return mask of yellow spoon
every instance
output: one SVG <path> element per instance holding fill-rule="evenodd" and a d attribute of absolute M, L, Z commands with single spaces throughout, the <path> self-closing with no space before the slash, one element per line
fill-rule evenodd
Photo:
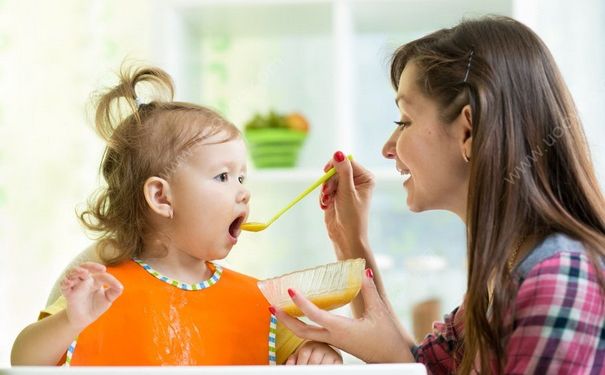
<path fill-rule="evenodd" d="M 336 173 L 335 169 L 331 168 L 321 177 L 295 198 L 285 207 L 281 210 L 266 223 L 256 222 L 248 222 L 241 225 L 241 229 L 245 231 L 256 232 L 262 231 L 271 225 L 275 221 L 283 214 L 297 203 L 312 191 L 329 179 Z M 352 155 L 348 155 L 347 158 L 352 161 Z"/>

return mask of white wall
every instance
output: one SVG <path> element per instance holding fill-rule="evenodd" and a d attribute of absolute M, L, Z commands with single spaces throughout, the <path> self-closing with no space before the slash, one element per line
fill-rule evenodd
<path fill-rule="evenodd" d="M 532 28 L 544 41 L 551 51 L 571 91 L 583 122 L 592 152 L 593 158 L 601 185 L 605 187 L 605 127 L 603 123 L 605 116 L 605 2 L 601 0 L 579 0 L 573 1 L 553 0 L 515 0 L 513 10 L 514 17 Z"/>
<path fill-rule="evenodd" d="M 93 1 L 67 0 L 60 1 L 0 0 L 0 255 L 0 366 L 8 365 L 12 343 L 19 330 L 37 318 L 38 311 L 45 303 L 51 285 L 68 260 L 89 243 L 76 218 L 74 207 L 84 202 L 97 185 L 97 171 L 103 145 L 92 129 L 85 113 L 91 92 L 113 81 L 113 74 L 126 56 L 145 60 L 149 57 L 150 35 L 149 11 L 146 1 L 97 0 Z"/>

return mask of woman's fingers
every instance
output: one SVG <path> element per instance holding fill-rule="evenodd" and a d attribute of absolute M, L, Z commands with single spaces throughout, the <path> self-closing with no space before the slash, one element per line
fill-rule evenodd
<path fill-rule="evenodd" d="M 336 151 L 333 157 L 334 167 L 338 176 L 338 188 L 347 190 L 349 192 L 355 192 L 355 186 L 353 176 L 353 172 L 350 160 L 346 158 L 344 154 L 340 151 Z M 330 194 L 335 192 L 331 190 L 325 191 Z"/>
<path fill-rule="evenodd" d="M 285 326 L 298 337 L 310 340 L 323 342 L 327 342 L 329 335 L 326 329 L 322 327 L 312 326 L 305 323 L 296 318 L 293 317 L 282 311 L 283 310 L 276 309 L 275 314 L 279 322 Z"/>
<path fill-rule="evenodd" d="M 328 207 L 330 203 L 331 198 L 330 196 L 323 193 L 320 193 L 319 198 L 319 203 L 320 207 L 322 210 L 326 210 Z"/>
<path fill-rule="evenodd" d="M 304 296 L 293 289 L 288 289 L 288 292 L 291 298 L 294 303 L 303 313 L 307 317 L 314 322 L 324 327 L 330 327 L 336 325 L 338 320 L 338 317 L 326 311 L 319 308 Z"/>
<path fill-rule="evenodd" d="M 338 183 L 338 175 L 336 174 L 333 176 L 323 184 L 319 196 L 319 203 L 322 210 L 324 210 L 328 208 L 329 201 L 331 197 L 336 190 Z M 323 168 L 324 172 L 326 172 L 333 167 L 334 160 L 332 158 Z"/>
<path fill-rule="evenodd" d="M 377 289 L 373 279 L 373 272 L 371 268 L 365 270 L 360 292 L 362 296 L 367 311 L 375 310 L 380 308 L 384 308 L 384 304 Z"/>

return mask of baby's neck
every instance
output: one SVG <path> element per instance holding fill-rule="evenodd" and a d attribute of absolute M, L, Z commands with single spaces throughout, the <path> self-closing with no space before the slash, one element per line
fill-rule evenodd
<path fill-rule="evenodd" d="M 208 266 L 205 260 L 201 260 L 193 257 L 188 254 L 177 251 L 169 251 L 164 254 L 148 254 L 144 252 L 140 259 L 149 265 L 161 274 L 170 278 L 175 279 L 188 284 L 194 284 L 206 280 L 212 276 L 212 271 Z"/>

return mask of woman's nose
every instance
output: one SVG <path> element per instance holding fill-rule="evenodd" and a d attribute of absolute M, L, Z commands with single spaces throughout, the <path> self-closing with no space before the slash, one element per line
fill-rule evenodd
<path fill-rule="evenodd" d="M 396 132 L 393 132 L 382 148 L 382 154 L 385 158 L 390 159 L 394 159 L 396 154 L 396 135 L 395 137 Z"/>

